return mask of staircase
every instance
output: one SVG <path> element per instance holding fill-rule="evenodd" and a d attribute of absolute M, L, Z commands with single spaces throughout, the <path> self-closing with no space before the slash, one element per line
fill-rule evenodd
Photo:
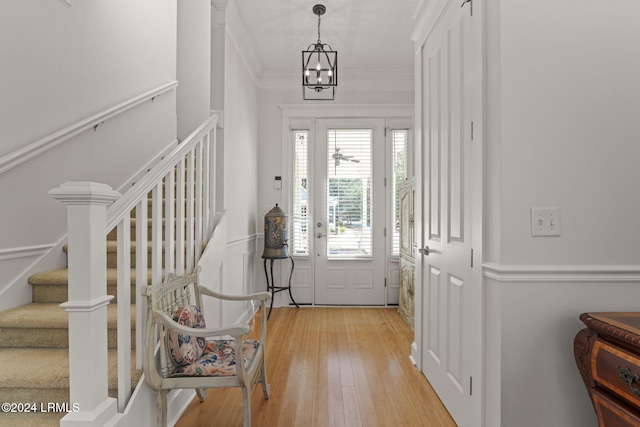
<path fill-rule="evenodd" d="M 0 312 L 0 403 L 5 402 L 20 404 L 30 403 L 39 413 L 10 413 L 0 412 L 0 426 L 57 426 L 66 412 L 41 412 L 49 403 L 68 404 L 69 397 L 68 313 L 58 305 L 68 300 L 68 270 L 64 268 L 34 274 L 28 279 L 33 288 L 33 303 Z M 117 300 L 108 305 L 109 396 L 117 397 L 117 359 L 116 355 L 117 341 Z M 107 294 L 116 296 L 116 235 L 115 230 L 107 235 Z M 133 256 L 131 270 L 132 286 L 131 301 L 135 305 L 135 261 Z M 132 334 L 131 348 L 135 350 L 135 307 L 131 307 Z M 136 385 L 142 372 L 134 369 L 132 373 L 132 386 Z M 132 219 L 132 233 L 135 237 L 135 219 Z"/>
<path fill-rule="evenodd" d="M 0 426 L 56 426 L 69 409 L 84 421 L 127 420 L 127 408 L 138 405 L 147 409 L 148 400 L 132 400 L 131 391 L 139 381 L 142 372 L 135 370 L 135 331 L 143 333 L 145 313 L 143 308 L 136 313 L 135 302 L 144 285 L 160 283 L 166 271 L 181 273 L 193 269 L 213 231 L 215 218 L 216 130 L 219 116 L 216 112 L 121 196 L 106 184 L 87 182 L 67 182 L 50 191 L 51 196 L 67 205 L 69 256 L 73 280 L 69 288 L 69 270 L 60 269 L 33 274 L 28 280 L 33 287 L 33 303 L 0 312 L 0 403 L 14 403 L 18 413 L 0 411 Z M 118 296 L 127 306 L 119 305 L 115 299 L 106 305 L 108 295 Z M 46 412 L 51 403 L 57 411 Z M 106 387 L 110 397 L 117 397 L 117 402 L 108 399 Z M 106 250 L 102 243 L 102 236 L 106 236 Z M 69 401 L 71 395 L 82 403 Z M 70 352 L 75 361 L 69 365 Z M 136 283 L 136 275 L 144 283 Z M 69 312 L 60 307 L 62 302 Z"/>

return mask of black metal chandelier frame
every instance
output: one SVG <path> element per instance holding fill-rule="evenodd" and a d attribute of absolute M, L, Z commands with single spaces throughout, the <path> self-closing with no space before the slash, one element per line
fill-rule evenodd
<path fill-rule="evenodd" d="M 312 9 L 314 14 L 318 16 L 318 39 L 316 43 L 310 44 L 306 50 L 302 51 L 302 78 L 303 100 L 333 100 L 335 97 L 335 89 L 338 84 L 337 51 L 334 51 L 329 44 L 322 43 L 320 35 L 320 29 L 321 17 L 326 11 L 325 5 L 317 4 Z M 312 62 L 313 57 L 317 59 L 315 67 Z"/>

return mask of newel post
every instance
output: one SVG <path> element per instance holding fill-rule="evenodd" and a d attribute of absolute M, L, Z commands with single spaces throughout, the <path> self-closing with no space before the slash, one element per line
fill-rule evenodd
<path fill-rule="evenodd" d="M 68 240 L 68 301 L 60 305 L 68 312 L 69 324 L 69 341 L 70 411 L 61 422 L 60 426 L 98 426 L 115 416 L 117 411 L 116 400 L 108 396 L 107 306 L 113 297 L 106 294 L 106 233 L 107 207 L 121 196 L 108 185 L 92 182 L 66 182 L 48 193 L 67 206 Z"/>

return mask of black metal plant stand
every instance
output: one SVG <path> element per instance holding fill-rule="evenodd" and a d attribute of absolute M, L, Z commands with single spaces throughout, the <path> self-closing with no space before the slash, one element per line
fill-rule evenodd
<path fill-rule="evenodd" d="M 295 265 L 292 257 L 288 257 L 291 262 L 291 268 L 290 272 L 287 286 L 275 286 L 273 275 L 273 267 L 275 259 L 285 259 L 282 257 L 267 257 L 263 256 L 264 260 L 264 268 L 267 284 L 267 291 L 271 293 L 272 298 L 271 299 L 270 307 L 268 317 L 269 320 L 272 311 L 274 298 L 275 293 L 283 291 L 288 289 L 289 295 L 291 300 L 298 309 L 299 306 L 292 296 L 291 287 L 291 282 L 294 269 Z M 269 276 L 267 268 L 267 260 L 270 260 L 270 271 L 271 281 L 269 280 Z"/>

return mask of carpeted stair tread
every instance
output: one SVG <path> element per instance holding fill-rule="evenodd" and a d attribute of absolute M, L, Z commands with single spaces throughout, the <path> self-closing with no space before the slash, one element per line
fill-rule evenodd
<path fill-rule="evenodd" d="M 51 389 L 60 389 L 67 390 L 68 396 L 69 380 L 69 356 L 68 349 L 38 349 L 28 348 L 24 349 L 9 348 L 0 350 L 0 402 L 12 402 L 10 395 L 12 390 L 18 390 L 27 388 L 44 390 Z M 108 369 L 109 373 L 108 388 L 112 390 L 117 389 L 117 350 L 108 350 Z M 133 369 L 131 377 L 133 387 L 142 376 L 141 371 Z M 135 366 L 135 353 L 132 353 L 132 366 Z"/>
<path fill-rule="evenodd" d="M 106 244 L 107 253 L 116 253 L 117 251 L 117 241 L 113 240 L 108 240 L 107 239 Z M 130 242 L 130 250 L 131 254 L 136 252 L 136 248 L 137 246 L 135 241 Z M 145 245 L 147 246 L 148 250 L 148 252 L 151 252 L 152 248 L 151 242 L 149 240 Z M 63 247 L 63 251 L 68 254 L 68 246 L 66 243 Z"/>
<path fill-rule="evenodd" d="M 39 412 L 37 413 L 4 413 L 0 415 L 0 427 L 48 427 L 59 426 L 61 418 L 65 416 L 66 412 L 59 413 L 57 412 Z"/>
<path fill-rule="evenodd" d="M 61 268 L 47 271 L 35 274 L 29 277 L 29 283 L 33 285 L 68 285 L 68 268 Z M 117 268 L 107 268 L 107 285 L 117 285 Z M 136 275 L 136 269 L 132 267 L 130 274 L 132 281 L 132 285 Z M 151 269 L 148 269 L 148 284 L 151 285 Z"/>
<path fill-rule="evenodd" d="M 32 286 L 32 297 L 34 303 L 62 303 L 68 300 L 68 269 L 57 269 L 35 274 L 29 278 L 29 282 Z M 113 268 L 107 268 L 107 294 L 116 296 L 111 303 L 117 303 L 117 269 Z M 130 270 L 131 282 L 131 292 L 130 296 L 132 304 L 137 298 L 135 286 L 136 268 Z M 151 285 L 151 270 L 147 269 L 147 285 Z"/>
<path fill-rule="evenodd" d="M 0 350 L 0 388 L 18 389 L 27 387 L 38 389 L 49 389 L 64 388 L 69 389 L 69 359 L 68 349 L 5 348 Z"/>
<path fill-rule="evenodd" d="M 68 313 L 57 304 L 53 303 L 41 304 L 33 303 L 0 312 L 0 348 L 68 348 L 69 337 L 68 332 Z M 117 305 L 111 304 L 107 305 L 108 348 L 117 348 Z M 135 305 L 131 305 L 131 346 L 135 349 Z"/>
<path fill-rule="evenodd" d="M 44 329 L 52 329 L 63 328 L 68 329 L 68 313 L 56 303 L 31 303 L 25 305 L 2 311 L 0 311 L 0 328 Z M 117 305 L 110 303 L 107 307 L 107 327 L 114 330 L 117 326 Z M 131 305 L 131 314 L 132 328 L 135 328 L 135 305 Z"/>

